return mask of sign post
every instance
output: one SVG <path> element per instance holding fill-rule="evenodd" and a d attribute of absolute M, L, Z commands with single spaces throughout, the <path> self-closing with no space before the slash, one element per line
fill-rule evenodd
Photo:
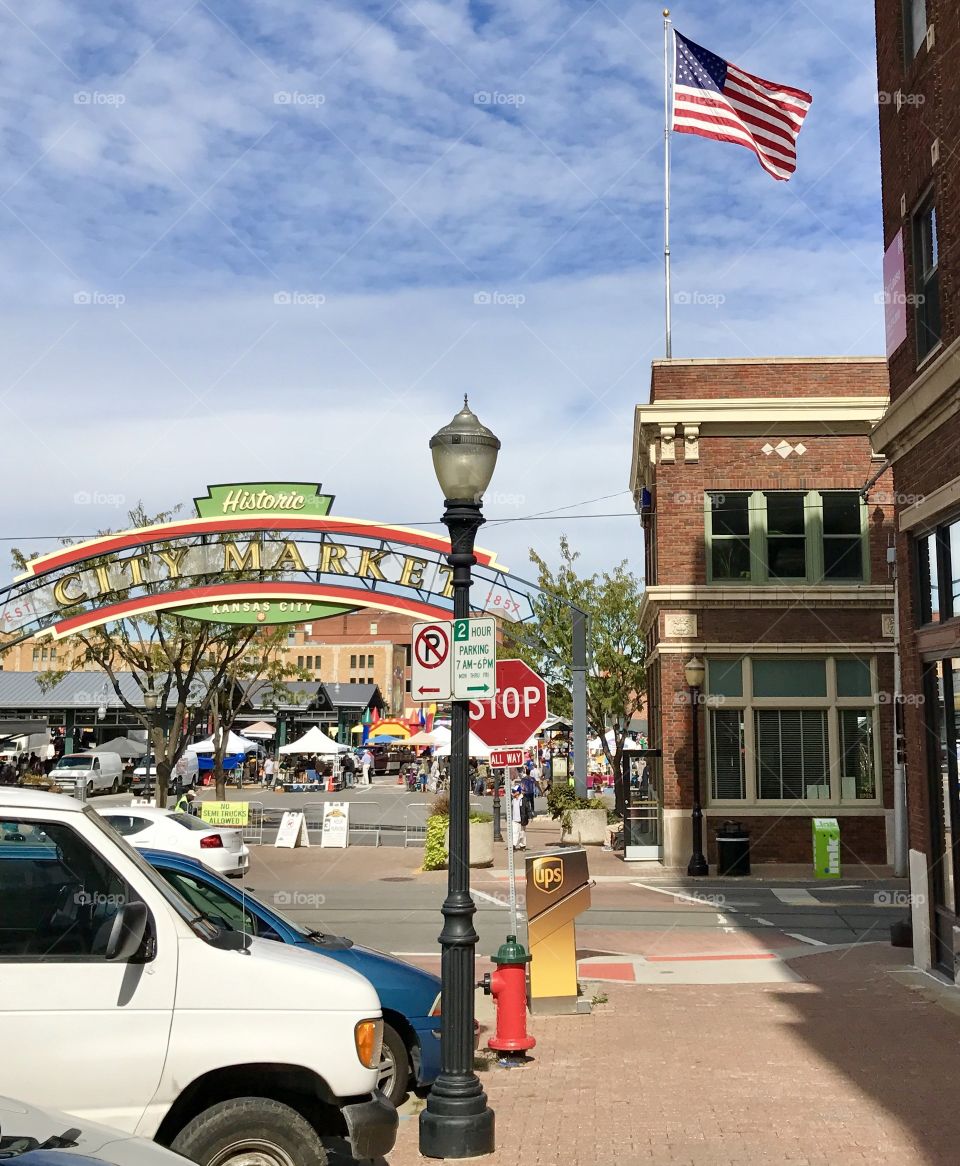
<path fill-rule="evenodd" d="M 428 623 L 416 623 L 412 627 L 411 680 L 411 695 L 414 700 L 428 702 L 449 700 L 453 694 L 451 644 L 453 636 L 452 622 L 435 621 Z"/>
<path fill-rule="evenodd" d="M 494 692 L 496 681 L 496 620 L 490 617 L 453 620 L 453 699 L 458 700 L 473 700 L 484 699 Z"/>

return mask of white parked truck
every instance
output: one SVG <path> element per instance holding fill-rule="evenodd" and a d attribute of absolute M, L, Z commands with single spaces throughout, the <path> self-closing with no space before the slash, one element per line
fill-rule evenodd
<path fill-rule="evenodd" d="M 90 808 L 72 798 L 25 789 L 0 788 L 0 1025 L 5 1053 L 0 1058 L 0 1092 L 152 1139 L 204 1166 L 325 1166 L 328 1139 L 346 1138 L 356 1158 L 379 1157 L 392 1149 L 397 1129 L 397 1112 L 376 1089 L 383 1027 L 379 999 L 367 979 L 331 959 L 219 927 L 187 904 L 153 868 Z"/>

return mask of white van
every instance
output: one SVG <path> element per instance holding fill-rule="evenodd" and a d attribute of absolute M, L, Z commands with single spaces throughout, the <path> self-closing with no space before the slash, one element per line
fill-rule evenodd
<path fill-rule="evenodd" d="M 124 780 L 123 762 L 119 754 L 111 752 L 89 752 L 63 755 L 51 771 L 50 775 L 64 793 L 76 794 L 85 785 L 85 796 L 89 797 L 96 793 L 119 793 Z"/>
<path fill-rule="evenodd" d="M 3 1034 L 0 1092 L 150 1138 L 203 1166 L 324 1166 L 329 1139 L 346 1139 L 356 1159 L 388 1155 L 396 1138 L 397 1113 L 376 1088 L 382 1041 L 381 1006 L 373 986 L 358 973 L 326 957 L 218 926 L 191 906 L 92 809 L 76 800 L 25 788 L 0 789 L 0 1030 Z"/>
<path fill-rule="evenodd" d="M 197 755 L 185 751 L 175 765 L 171 777 L 168 793 L 173 793 L 178 783 L 185 789 L 197 786 L 199 779 L 199 764 Z M 155 759 L 152 753 L 138 760 L 133 770 L 131 788 L 134 793 L 141 794 L 149 787 L 153 791 L 156 785 L 156 768 Z"/>

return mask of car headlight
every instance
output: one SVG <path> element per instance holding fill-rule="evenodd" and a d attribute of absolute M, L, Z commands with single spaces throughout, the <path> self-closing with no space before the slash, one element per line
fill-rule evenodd
<path fill-rule="evenodd" d="M 383 1026 L 382 1018 L 362 1020 L 355 1025 L 355 1044 L 359 1060 L 366 1068 L 373 1069 L 379 1065 L 382 1048 Z"/>

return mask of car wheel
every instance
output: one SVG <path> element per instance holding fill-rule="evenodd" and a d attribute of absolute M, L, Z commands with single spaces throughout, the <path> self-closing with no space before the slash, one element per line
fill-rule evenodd
<path fill-rule="evenodd" d="M 243 1097 L 219 1103 L 204 1111 L 187 1124 L 172 1141 L 171 1149 L 201 1166 L 327 1166 L 328 1156 L 318 1134 L 302 1116 L 287 1105 L 263 1097 Z"/>
<path fill-rule="evenodd" d="M 118 778 L 114 778 L 111 789 L 111 794 L 117 794 L 120 789 L 120 783 Z"/>
<path fill-rule="evenodd" d="M 394 1106 L 398 1106 L 407 1094 L 410 1074 L 410 1066 L 409 1057 L 404 1042 L 398 1033 L 389 1024 L 385 1024 L 383 1031 L 383 1042 L 380 1062 L 378 1068 L 377 1086 Z"/>

